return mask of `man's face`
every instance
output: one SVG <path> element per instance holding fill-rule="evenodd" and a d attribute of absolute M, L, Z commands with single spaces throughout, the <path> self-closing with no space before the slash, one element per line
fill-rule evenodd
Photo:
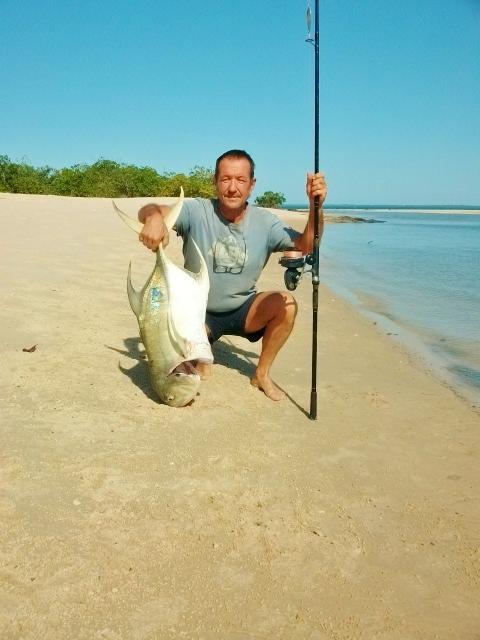
<path fill-rule="evenodd" d="M 255 185 L 255 179 L 250 177 L 250 164 L 248 160 L 244 158 L 224 158 L 219 164 L 217 177 L 215 183 L 219 201 L 221 206 L 221 210 L 225 213 L 237 211 L 243 209 Z"/>

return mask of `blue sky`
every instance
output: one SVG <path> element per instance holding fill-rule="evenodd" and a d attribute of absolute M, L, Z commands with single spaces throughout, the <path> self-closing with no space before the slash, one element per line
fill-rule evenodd
<path fill-rule="evenodd" d="M 99 157 L 154 167 L 159 171 L 188 171 L 196 165 L 213 167 L 215 158 L 227 148 L 246 148 L 257 163 L 257 195 L 268 189 L 285 193 L 288 202 L 304 202 L 304 175 L 313 166 L 313 48 L 306 44 L 305 2 L 293 0 L 196 1 L 128 0 L 1 0 L 0 11 L 0 152 L 15 160 L 56 167 L 95 162 Z M 320 0 L 320 163 L 328 178 L 330 203 L 480 204 L 480 0 Z"/>

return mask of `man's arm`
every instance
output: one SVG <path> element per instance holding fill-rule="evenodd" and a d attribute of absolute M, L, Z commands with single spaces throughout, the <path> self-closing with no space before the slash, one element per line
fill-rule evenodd
<path fill-rule="evenodd" d="M 141 208 L 138 213 L 138 220 L 145 225 L 139 235 L 139 240 L 148 248 L 156 252 L 161 242 L 164 247 L 168 244 L 169 238 L 168 229 L 164 221 L 164 217 L 168 214 L 170 208 L 166 206 L 162 206 L 154 204 L 148 204 Z"/>
<path fill-rule="evenodd" d="M 320 241 L 323 233 L 324 223 L 324 216 L 322 206 L 326 198 L 327 192 L 327 185 L 325 181 L 324 174 L 318 173 L 316 174 L 307 174 L 306 191 L 309 198 L 310 206 L 309 218 L 303 234 L 294 241 L 295 248 L 300 251 L 305 255 L 311 253 L 313 249 L 314 233 L 314 200 L 315 196 L 319 196 L 319 215 L 318 230 Z"/>

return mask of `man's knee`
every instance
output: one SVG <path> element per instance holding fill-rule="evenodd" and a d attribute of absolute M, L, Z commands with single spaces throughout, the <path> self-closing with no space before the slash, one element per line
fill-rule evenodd
<path fill-rule="evenodd" d="M 291 293 L 287 292 L 281 292 L 284 299 L 285 306 L 290 310 L 296 315 L 298 308 L 297 302 L 296 300 Z"/>
<path fill-rule="evenodd" d="M 297 313 L 298 307 L 297 303 L 294 297 L 288 292 L 283 291 L 275 293 L 276 299 L 276 308 L 277 310 L 275 315 L 278 317 L 284 317 L 288 321 L 293 323 L 295 319 Z"/>
<path fill-rule="evenodd" d="M 266 327 L 273 321 L 292 326 L 294 322 L 297 311 L 297 304 L 291 293 L 277 291 L 275 292 L 265 292 L 258 294 L 248 313 L 245 323 L 245 328 L 247 332 L 254 332 Z"/>

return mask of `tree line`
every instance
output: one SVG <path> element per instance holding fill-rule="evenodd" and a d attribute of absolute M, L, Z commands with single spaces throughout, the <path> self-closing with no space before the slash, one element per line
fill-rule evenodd
<path fill-rule="evenodd" d="M 90 197 L 144 197 L 177 196 L 182 185 L 187 197 L 215 197 L 215 190 L 213 182 L 214 171 L 197 165 L 188 174 L 169 172 L 160 175 L 154 168 L 119 163 L 106 159 L 101 159 L 91 165 L 79 164 L 67 168 L 55 169 L 47 166 L 41 167 L 34 167 L 25 162 L 13 162 L 7 155 L 0 155 L 0 192 Z M 283 194 L 269 191 L 257 197 L 256 202 L 262 206 L 271 207 L 279 206 L 285 202 Z"/>

